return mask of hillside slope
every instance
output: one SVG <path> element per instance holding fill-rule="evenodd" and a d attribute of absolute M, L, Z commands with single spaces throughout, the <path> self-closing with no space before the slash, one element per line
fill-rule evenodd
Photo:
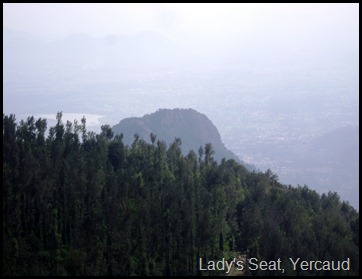
<path fill-rule="evenodd" d="M 347 203 L 341 202 L 338 193 L 319 194 L 306 186 L 292 187 L 279 183 L 275 174 L 270 171 L 264 173 L 249 172 L 244 167 L 232 160 L 217 162 L 211 158 L 212 150 L 208 148 L 202 156 L 191 153 L 184 157 L 178 144 L 168 146 L 163 142 L 148 144 L 140 139 L 128 147 L 119 136 L 112 137 L 109 126 L 103 127 L 102 133 L 87 132 L 85 121 L 64 123 L 59 111 L 56 125 L 50 128 L 49 137 L 44 137 L 47 123 L 45 119 L 31 117 L 17 123 L 15 115 L 3 116 L 3 276 L 120 276 L 225 275 L 227 270 L 201 269 L 200 262 L 227 260 L 237 257 L 262 259 L 271 264 L 280 259 L 283 270 L 254 268 L 246 271 L 246 275 L 303 276 L 359 275 L 359 213 Z M 310 261 L 323 261 L 323 269 L 316 268 L 306 269 L 301 264 L 294 269 L 289 258 Z M 349 270 L 330 270 L 327 266 L 329 261 L 339 266 L 338 261 L 348 261 Z"/>
<path fill-rule="evenodd" d="M 134 136 L 136 133 L 147 142 L 151 142 L 150 137 L 151 133 L 155 134 L 159 140 L 163 140 L 168 144 L 172 143 L 176 137 L 183 139 L 181 147 L 184 154 L 186 154 L 191 150 L 198 152 L 199 148 L 207 143 L 211 143 L 215 152 L 214 158 L 219 161 L 223 158 L 229 159 L 233 159 L 238 162 L 242 162 L 236 155 L 226 148 L 216 127 L 204 114 L 200 113 L 193 109 L 159 109 L 157 112 L 140 117 L 132 117 L 121 120 L 119 124 L 113 126 L 112 130 L 117 134 L 123 133 L 125 143 L 130 145 L 134 140 Z"/>

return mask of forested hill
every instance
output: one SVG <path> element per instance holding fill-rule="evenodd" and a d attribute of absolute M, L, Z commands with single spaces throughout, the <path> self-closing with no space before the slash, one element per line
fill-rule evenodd
<path fill-rule="evenodd" d="M 222 158 L 231 159 L 243 164 L 251 171 L 256 167 L 244 163 L 232 152 L 226 148 L 217 129 L 207 116 L 193 109 L 159 109 L 158 111 L 141 117 L 132 117 L 121 120 L 119 124 L 113 126 L 112 129 L 115 134 L 123 134 L 125 143 L 130 145 L 134 140 L 134 135 L 137 134 L 146 142 L 151 143 L 150 134 L 157 135 L 157 139 L 165 141 L 169 145 L 177 138 L 182 139 L 181 150 L 185 156 L 190 150 L 194 150 L 197 154 L 199 148 L 207 143 L 211 143 L 215 152 L 214 159 L 220 162 Z"/>
<path fill-rule="evenodd" d="M 181 151 L 181 138 L 168 145 L 154 138 L 150 144 L 136 137 L 130 146 L 125 145 L 121 135 L 114 136 L 109 125 L 104 125 L 100 134 L 86 131 L 86 120 L 62 123 L 62 113 L 57 113 L 57 124 L 49 129 L 49 135 L 45 137 L 47 120 L 30 118 L 17 124 L 15 115 L 3 115 L 3 275 L 114 275 L 221 275 L 226 271 L 199 271 L 199 258 L 205 263 L 210 260 L 230 259 L 238 252 L 260 260 L 273 261 L 280 259 L 285 272 L 263 270 L 249 271 L 250 275 L 359 275 L 359 213 L 347 203 L 340 201 L 337 193 L 320 194 L 305 187 L 288 187 L 279 183 L 276 175 L 269 171 L 262 173 L 250 172 L 233 160 L 214 161 L 212 144 L 205 144 L 198 154 L 191 150 L 186 156 Z M 340 271 L 292 269 L 289 258 L 311 261 L 350 261 L 350 271 Z"/>

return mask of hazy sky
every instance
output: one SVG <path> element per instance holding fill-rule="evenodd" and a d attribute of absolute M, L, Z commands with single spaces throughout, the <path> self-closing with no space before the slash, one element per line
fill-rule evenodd
<path fill-rule="evenodd" d="M 341 39 L 350 44 L 358 45 L 359 21 L 359 4 L 13 4 L 5 3 L 3 7 L 3 25 L 14 30 L 23 31 L 53 39 L 63 38 L 73 33 L 86 33 L 96 37 L 111 34 L 127 34 L 131 35 L 144 30 L 157 31 L 174 40 L 189 40 L 216 41 L 241 36 L 251 39 L 255 42 L 262 40 L 288 40 L 295 43 L 307 40 L 317 40 L 323 37 L 330 43 L 341 43 Z"/>
<path fill-rule="evenodd" d="M 19 33 L 9 31 L 4 33 L 3 73 L 4 111 L 22 116 L 41 115 L 48 117 L 61 110 L 71 119 L 87 114 L 87 124 L 98 125 L 100 115 L 104 116 L 100 123 L 114 124 L 124 117 L 141 116 L 161 108 L 192 107 L 209 116 L 219 129 L 227 146 L 243 159 L 260 167 L 282 170 L 288 165 L 290 171 L 279 176 L 290 179 L 299 179 L 300 156 L 304 151 L 304 143 L 300 150 L 297 142 L 347 124 L 358 125 L 359 51 L 359 4 L 130 4 L 8 4 L 3 4 L 3 27 L 58 41 L 54 43 L 11 39 Z M 115 47 L 106 44 L 104 39 L 95 40 L 95 44 L 85 48 L 82 40 L 85 36 L 75 36 L 82 44 L 61 40 L 75 33 L 84 33 L 97 38 L 112 34 L 135 35 L 142 31 L 157 31 L 176 43 L 161 39 L 153 47 L 146 36 L 126 40 L 135 50 L 126 44 Z M 352 178 L 356 175 L 348 175 L 343 181 L 358 186 Z M 340 175 L 331 172 L 332 176 L 322 175 L 323 181 L 334 181 L 333 175 Z M 307 181 L 302 178 L 296 182 L 302 185 Z M 311 172 L 311 180 L 316 175 Z"/>

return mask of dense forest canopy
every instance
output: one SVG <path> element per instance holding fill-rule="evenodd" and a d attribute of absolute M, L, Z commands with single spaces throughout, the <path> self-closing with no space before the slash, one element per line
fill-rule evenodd
<path fill-rule="evenodd" d="M 281 259 L 284 263 L 290 258 L 300 258 L 304 260 L 340 261 L 350 258 L 350 271 L 294 270 L 285 263 L 285 273 L 263 270 L 249 271 L 253 275 L 359 275 L 359 213 L 346 202 L 341 202 L 337 193 L 319 194 L 305 186 L 292 187 L 280 184 L 276 175 L 269 171 L 262 173 L 250 172 L 233 160 L 223 160 L 219 163 L 213 158 L 214 152 L 211 143 L 201 147 L 197 152 L 191 151 L 186 155 L 181 152 L 182 138 L 177 138 L 170 146 L 158 140 L 156 135 L 150 134 L 151 144 L 135 136 L 132 145 L 125 145 L 120 134 L 115 137 L 109 125 L 103 125 L 101 134 L 86 131 L 86 120 L 62 123 L 62 112 L 56 115 L 57 122 L 46 137 L 47 123 L 45 119 L 30 117 L 18 124 L 14 115 L 3 115 L 3 275 L 219 275 L 225 272 L 199 270 L 199 258 L 204 262 L 233 257 L 237 252 L 266 261 Z"/>

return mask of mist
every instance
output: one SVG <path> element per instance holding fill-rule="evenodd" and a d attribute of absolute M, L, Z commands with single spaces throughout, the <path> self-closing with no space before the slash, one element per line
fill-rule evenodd
<path fill-rule="evenodd" d="M 86 115 L 88 129 L 99 131 L 102 124 L 114 125 L 124 118 L 153 112 L 160 108 L 192 108 L 206 114 L 217 127 L 226 146 L 242 159 L 263 171 L 269 168 L 278 174 L 280 182 L 295 185 L 305 185 L 320 192 L 336 191 L 358 209 L 359 175 L 359 92 L 359 4 L 8 4 L 3 4 L 3 110 L 5 114 L 15 113 L 18 119 L 32 115 L 49 119 L 51 125 L 57 111 L 63 111 L 65 121 Z"/>

